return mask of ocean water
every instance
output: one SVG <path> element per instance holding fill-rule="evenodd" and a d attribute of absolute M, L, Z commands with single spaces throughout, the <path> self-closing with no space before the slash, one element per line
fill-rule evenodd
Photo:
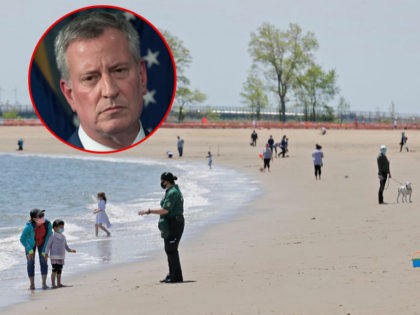
<path fill-rule="evenodd" d="M 40 155 L 34 155 L 26 154 L 0 154 L 0 188 L 0 308 L 29 298 L 28 281 L 26 271 L 26 260 L 23 248 L 19 241 L 22 230 L 29 217 L 29 211 L 33 208 L 45 209 L 47 218 L 51 221 L 58 218 L 65 221 L 65 233 L 69 247 L 77 250 L 77 254 L 67 253 L 63 276 L 64 284 L 71 275 L 107 265 L 141 260 L 145 258 L 154 250 L 162 248 L 162 241 L 157 227 L 158 215 L 140 217 L 137 210 L 158 207 L 164 192 L 160 187 L 160 174 L 165 171 L 170 171 L 179 177 L 178 183 L 184 196 L 184 212 L 186 223 L 183 239 L 198 235 L 208 224 L 218 224 L 232 216 L 245 204 L 259 194 L 258 182 L 232 169 L 216 167 L 210 171 L 205 163 L 187 163 L 177 159 L 159 161 L 144 159 L 126 159 L 107 157 L 76 157 Z M 95 215 L 91 212 L 97 207 L 96 194 L 103 190 L 107 196 L 107 213 L 113 225 L 111 229 L 112 237 L 108 238 L 100 229 L 98 238 L 94 234 Z M 35 274 L 36 287 L 40 287 L 39 261 L 35 261 Z"/>

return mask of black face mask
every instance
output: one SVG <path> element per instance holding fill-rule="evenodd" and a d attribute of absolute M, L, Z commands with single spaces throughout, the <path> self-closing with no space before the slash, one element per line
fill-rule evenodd
<path fill-rule="evenodd" d="M 165 185 L 163 180 L 161 183 L 161 185 L 162 189 L 166 189 L 166 183 Z"/>

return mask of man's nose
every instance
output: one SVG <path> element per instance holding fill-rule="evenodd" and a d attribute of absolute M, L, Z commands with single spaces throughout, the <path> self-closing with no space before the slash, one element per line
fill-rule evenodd
<path fill-rule="evenodd" d="M 118 95 L 119 91 L 119 89 L 116 81 L 112 77 L 112 76 L 108 74 L 104 74 L 102 77 L 102 95 L 104 98 L 108 98 L 113 99 Z"/>

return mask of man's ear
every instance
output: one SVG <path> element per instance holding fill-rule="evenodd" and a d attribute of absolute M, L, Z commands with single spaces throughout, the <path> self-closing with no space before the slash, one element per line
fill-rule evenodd
<path fill-rule="evenodd" d="M 60 87 L 61 91 L 66 99 L 68 103 L 74 112 L 76 112 L 76 110 L 74 107 L 74 101 L 72 88 L 68 81 L 61 79 L 60 82 Z"/>
<path fill-rule="evenodd" d="M 147 94 L 147 71 L 146 66 L 143 60 L 142 60 L 139 65 L 140 79 L 140 86 L 142 93 L 143 96 Z"/>

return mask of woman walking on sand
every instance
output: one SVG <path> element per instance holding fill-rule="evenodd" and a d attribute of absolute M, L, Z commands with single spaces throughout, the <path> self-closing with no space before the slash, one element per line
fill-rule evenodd
<path fill-rule="evenodd" d="M 313 163 L 314 163 L 315 176 L 316 180 L 321 180 L 321 169 L 323 165 L 323 161 L 322 160 L 324 157 L 324 155 L 322 151 L 322 146 L 318 144 L 316 144 L 315 149 L 312 154 Z"/>
<path fill-rule="evenodd" d="M 98 208 L 93 211 L 94 214 L 96 214 L 95 232 L 95 236 L 98 236 L 98 232 L 99 228 L 106 232 L 108 237 L 112 234 L 106 229 L 112 227 L 107 214 L 105 210 L 106 206 L 106 200 L 107 202 L 106 196 L 104 192 L 100 192 L 97 194 L 98 202 Z M 102 225 L 104 224 L 108 227 L 106 228 Z"/>

